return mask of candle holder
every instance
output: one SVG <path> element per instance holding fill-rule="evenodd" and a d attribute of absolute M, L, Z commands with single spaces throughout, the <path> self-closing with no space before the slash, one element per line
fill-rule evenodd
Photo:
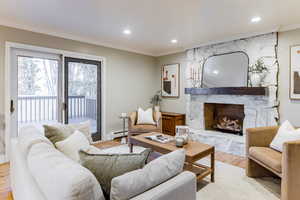
<path fill-rule="evenodd" d="M 203 62 L 201 60 L 200 62 L 192 63 L 190 67 L 190 77 L 189 79 L 191 83 L 192 88 L 200 88 L 201 86 L 201 78 L 202 80 L 201 73 L 201 68 L 202 68 L 201 66 Z"/>

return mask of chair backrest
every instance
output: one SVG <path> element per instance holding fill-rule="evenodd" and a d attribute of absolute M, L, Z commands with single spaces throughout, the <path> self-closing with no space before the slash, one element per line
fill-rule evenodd
<path fill-rule="evenodd" d="M 138 116 L 137 111 L 133 111 L 135 112 L 131 112 L 129 115 L 130 120 L 135 123 L 133 124 L 136 125 Z M 160 119 L 162 115 L 161 112 L 157 111 L 154 111 L 153 109 L 153 118 L 155 122 L 158 122 Z"/>

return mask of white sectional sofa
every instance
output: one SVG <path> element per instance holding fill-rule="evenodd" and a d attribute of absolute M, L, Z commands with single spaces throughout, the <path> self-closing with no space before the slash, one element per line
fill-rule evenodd
<path fill-rule="evenodd" d="M 78 163 L 68 158 L 54 147 L 35 127 L 27 128 L 22 132 L 23 138 L 11 139 L 10 165 L 11 183 L 13 194 L 15 200 L 104 200 L 101 187 L 92 173 Z M 182 172 L 176 176 L 132 198 L 134 200 L 196 200 L 196 179 L 194 174 L 190 172 Z M 119 197 L 113 197 L 112 200 L 123 200 Z"/>

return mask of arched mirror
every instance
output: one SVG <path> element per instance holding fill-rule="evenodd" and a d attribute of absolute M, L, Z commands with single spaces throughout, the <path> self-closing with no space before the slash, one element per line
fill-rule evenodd
<path fill-rule="evenodd" d="M 249 60 L 248 55 L 244 52 L 230 52 L 232 53 L 221 54 L 212 56 L 208 58 L 204 64 L 203 68 L 202 79 L 202 88 L 225 87 L 247 87 L 248 79 L 248 74 Z"/>

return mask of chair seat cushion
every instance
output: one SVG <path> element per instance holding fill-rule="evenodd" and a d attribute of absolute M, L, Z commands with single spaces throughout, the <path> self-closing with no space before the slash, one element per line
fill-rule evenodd
<path fill-rule="evenodd" d="M 280 173 L 282 172 L 282 154 L 279 152 L 267 147 L 250 147 L 249 151 L 249 155 L 253 158 L 257 160 L 274 170 Z"/>
<path fill-rule="evenodd" d="M 150 132 L 159 131 L 159 128 L 155 125 L 135 125 L 134 127 L 133 125 L 131 132 L 136 132 L 141 133 Z"/>

